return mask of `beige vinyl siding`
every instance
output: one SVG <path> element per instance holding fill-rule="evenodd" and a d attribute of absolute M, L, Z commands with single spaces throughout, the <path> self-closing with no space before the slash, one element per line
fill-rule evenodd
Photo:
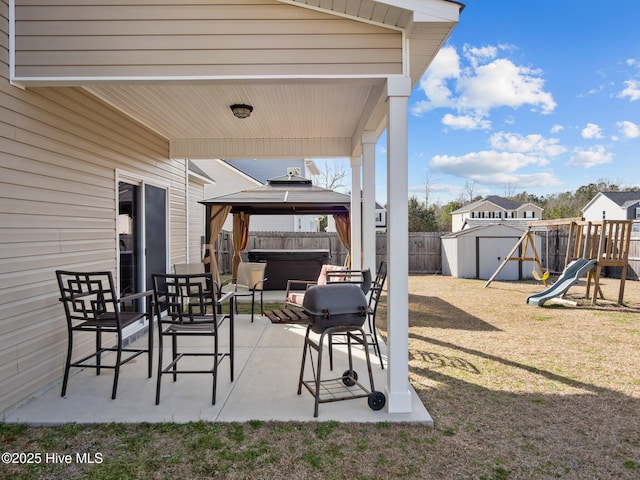
<path fill-rule="evenodd" d="M 93 3 L 88 0 L 16 0 L 16 77 L 73 77 L 154 76 L 169 77 L 182 76 L 335 74 L 354 75 L 372 74 L 379 75 L 402 73 L 402 35 L 399 31 L 270 0 L 240 0 L 152 2 L 137 0 Z"/>
<path fill-rule="evenodd" d="M 0 411 L 31 395 L 62 375 L 66 343 L 66 325 L 54 273 L 57 268 L 117 271 L 116 231 L 116 171 L 125 172 L 170 188 L 170 261 L 184 261 L 186 230 L 184 161 L 168 159 L 168 142 L 110 108 L 79 88 L 46 88 L 21 90 L 8 83 L 8 6 L 6 0 L 0 0 Z M 81 348 L 93 343 L 89 339 Z M 105 385 L 105 396 L 110 388 Z"/>

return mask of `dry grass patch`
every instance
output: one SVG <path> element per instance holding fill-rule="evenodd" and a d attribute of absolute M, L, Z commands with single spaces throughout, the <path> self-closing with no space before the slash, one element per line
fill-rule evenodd
<path fill-rule="evenodd" d="M 481 465 L 494 459 L 496 471 L 506 478 L 640 478 L 640 422 L 637 413 L 640 409 L 640 282 L 627 282 L 624 307 L 602 302 L 593 308 L 587 300 L 579 300 L 577 307 L 556 306 L 533 307 L 526 304 L 526 297 L 543 289 L 540 283 L 494 282 L 486 289 L 483 281 L 428 276 L 410 277 L 410 325 L 409 358 L 411 380 L 436 422 L 436 431 L 443 435 L 442 443 L 448 444 L 438 462 L 448 478 L 456 478 L 452 471 L 476 472 L 459 478 L 478 478 L 483 475 Z M 619 281 L 603 279 L 604 298 L 617 298 Z M 585 284 L 573 286 L 569 294 L 585 295 Z"/>
<path fill-rule="evenodd" d="M 640 282 L 627 282 L 627 306 L 597 305 L 532 307 L 526 304 L 526 297 L 543 289 L 540 284 L 495 282 L 485 289 L 484 282 L 437 276 L 411 276 L 409 360 L 411 381 L 435 420 L 435 428 L 403 424 L 340 424 L 333 422 L 250 422 L 245 424 L 129 425 L 67 426 L 51 428 L 0 425 L 0 438 L 7 451 L 103 452 L 105 461 L 99 465 L 4 465 L 1 476 L 7 478 L 165 479 L 170 478 L 253 479 L 449 479 L 453 480 L 640 479 Z M 607 298 L 617 298 L 618 281 L 604 279 L 603 289 Z M 578 285 L 570 293 L 584 293 L 584 285 Z M 378 315 L 385 319 L 384 307 Z"/>

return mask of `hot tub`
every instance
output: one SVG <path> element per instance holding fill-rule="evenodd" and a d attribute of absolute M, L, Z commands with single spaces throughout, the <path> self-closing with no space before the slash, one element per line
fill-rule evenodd
<path fill-rule="evenodd" d="M 329 250 L 311 249 L 291 250 L 273 249 L 253 249 L 246 252 L 250 262 L 267 262 L 265 275 L 266 279 L 264 290 L 285 290 L 287 285 L 287 280 L 301 280 L 314 281 L 318 278 L 322 265 L 329 263 L 330 258 L 330 254 Z"/>

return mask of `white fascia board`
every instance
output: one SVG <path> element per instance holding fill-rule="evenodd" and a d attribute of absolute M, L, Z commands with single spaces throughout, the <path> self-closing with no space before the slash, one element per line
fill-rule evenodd
<path fill-rule="evenodd" d="M 210 178 L 207 178 L 199 174 L 189 171 L 188 174 L 189 179 L 191 179 L 203 185 L 215 185 L 216 181 Z"/>
<path fill-rule="evenodd" d="M 461 9 L 460 5 L 452 2 L 441 0 L 386 0 L 385 3 L 409 10 L 414 11 L 414 22 L 458 22 Z"/>
<path fill-rule="evenodd" d="M 306 4 L 295 0 L 277 0 L 278 2 L 291 5 L 297 7 L 305 8 L 316 11 L 329 14 L 348 19 L 373 25 L 398 31 L 404 31 L 404 29 L 399 27 L 352 15 L 347 13 L 336 11 L 331 9 L 313 5 Z M 380 2 L 374 1 L 374 3 L 382 3 L 392 5 L 392 2 Z"/>
<path fill-rule="evenodd" d="M 134 86 L 138 84 L 143 85 L 150 82 L 169 82 L 177 84 L 192 84 L 218 82 L 229 84 L 241 82 L 264 81 L 292 81 L 296 82 L 305 81 L 312 82 L 330 80 L 356 80 L 386 79 L 389 74 L 381 73 L 377 74 L 357 74 L 317 75 L 313 74 L 295 75 L 291 74 L 279 75 L 212 75 L 203 76 L 199 75 L 189 76 L 100 76 L 64 77 L 60 76 L 50 77 L 15 77 L 13 81 L 22 84 L 26 87 L 71 86 L 88 88 L 94 85 L 128 84 Z"/>
<path fill-rule="evenodd" d="M 8 30 L 9 52 L 9 84 L 25 91 L 25 86 L 16 79 L 15 72 L 16 63 L 15 58 L 15 0 L 9 0 L 8 11 Z"/>

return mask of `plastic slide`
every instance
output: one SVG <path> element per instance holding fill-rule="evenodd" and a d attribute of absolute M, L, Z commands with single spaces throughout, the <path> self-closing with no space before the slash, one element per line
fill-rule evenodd
<path fill-rule="evenodd" d="M 578 259 L 569 263 L 555 283 L 547 289 L 539 293 L 532 295 L 527 298 L 527 303 L 536 306 L 542 306 L 548 300 L 562 295 L 575 283 L 588 272 L 594 268 L 597 262 L 596 260 Z"/>

